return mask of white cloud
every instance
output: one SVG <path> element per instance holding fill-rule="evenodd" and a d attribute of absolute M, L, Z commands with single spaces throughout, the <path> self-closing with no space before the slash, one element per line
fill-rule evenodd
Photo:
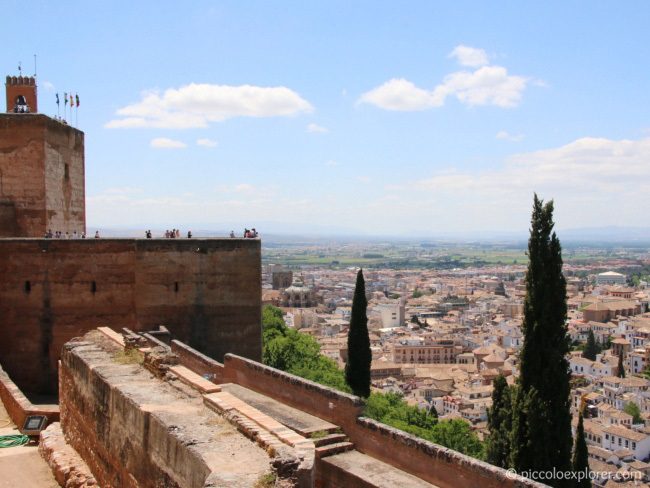
<path fill-rule="evenodd" d="M 206 138 L 199 138 L 201 139 L 197 139 L 196 144 L 200 146 L 207 147 L 216 147 L 218 144 L 218 142 L 214 140 Z"/>
<path fill-rule="evenodd" d="M 314 107 L 295 92 L 283 86 L 273 87 L 263 87 L 247 85 L 235 86 L 193 83 L 176 89 L 168 89 L 161 93 L 157 91 L 145 92 L 139 102 L 118 109 L 116 113 L 119 117 L 104 124 L 108 128 L 129 128 L 146 127 L 179 129 L 207 127 L 211 122 L 217 122 L 238 116 L 261 117 L 289 116 L 312 111 Z"/>
<path fill-rule="evenodd" d="M 253 185 L 245 183 L 235 185 L 234 190 L 235 192 L 240 193 L 251 193 L 255 191 L 255 189 Z"/>
<path fill-rule="evenodd" d="M 492 197 L 509 197 L 516 194 L 530 195 L 533 191 L 540 190 L 570 198 L 586 194 L 594 196 L 626 192 L 626 198 L 630 199 L 632 194 L 639 192 L 650 184 L 642 183 L 650 179 L 650 168 L 647 163 L 650 158 L 650 138 L 635 140 L 613 140 L 602 138 L 585 137 L 560 147 L 513 155 L 507 158 L 502 168 L 478 173 L 462 172 L 451 170 L 440 172 L 432 177 L 419 182 L 419 186 L 430 189 L 435 188 L 441 191 L 465 191 Z"/>
<path fill-rule="evenodd" d="M 45 91 L 50 92 L 54 92 L 55 88 L 55 87 L 52 82 L 47 81 L 43 81 L 39 83 L 39 86 L 43 88 Z"/>
<path fill-rule="evenodd" d="M 180 141 L 167 138 L 155 138 L 151 140 L 150 145 L 152 148 L 161 149 L 181 149 L 186 147 L 186 144 Z"/>
<path fill-rule="evenodd" d="M 325 162 L 325 165 L 331 167 L 335 167 L 340 165 L 340 163 L 334 160 L 329 160 Z"/>
<path fill-rule="evenodd" d="M 584 137 L 559 147 L 511 155 L 501 165 L 489 170 L 471 171 L 450 168 L 436 173 L 429 177 L 409 184 L 414 196 L 430 197 L 432 205 L 442 205 L 447 213 L 455 216 L 456 221 L 450 220 L 447 225 L 466 229 L 525 229 L 529 218 L 533 192 L 537 192 L 543 199 L 554 199 L 556 203 L 556 221 L 561 228 L 600 227 L 606 225 L 640 226 L 645 218 L 644 210 L 650 206 L 650 168 L 647 163 L 650 159 L 650 138 L 635 140 L 615 140 L 603 138 Z"/>
<path fill-rule="evenodd" d="M 457 45 L 447 57 L 455 58 L 460 65 L 471 67 L 477 67 L 489 64 L 489 59 L 487 54 L 484 50 L 463 45 Z"/>
<path fill-rule="evenodd" d="M 524 135 L 522 134 L 511 134 L 504 130 L 502 130 L 497 133 L 495 137 L 500 140 L 505 140 L 514 142 L 518 142 L 524 139 Z"/>
<path fill-rule="evenodd" d="M 472 66 L 481 66 L 473 71 L 459 71 L 451 73 L 444 77 L 443 81 L 430 90 L 416 86 L 413 82 L 402 78 L 394 78 L 371 90 L 361 95 L 357 103 L 368 103 L 387 110 L 402 111 L 418 111 L 442 106 L 448 97 L 455 97 L 460 103 L 470 106 L 492 105 L 504 108 L 514 107 L 518 105 L 528 82 L 528 78 L 509 74 L 506 68 L 494 65 L 479 65 L 485 63 L 478 63 L 480 56 L 463 50 L 463 54 L 455 54 L 463 63 Z M 459 45 L 452 53 L 461 47 L 467 50 L 485 52 Z M 473 59 L 473 64 L 467 64 Z M 484 62 L 487 63 L 487 55 Z"/>
<path fill-rule="evenodd" d="M 405 79 L 391 79 L 380 86 L 370 91 L 363 94 L 359 100 L 359 103 L 366 103 L 374 105 L 387 110 L 402 111 L 416 111 L 441 106 L 444 102 L 444 97 L 440 98 L 440 92 L 436 93 L 436 90 L 428 91 L 417 87 L 411 82 Z"/>
<path fill-rule="evenodd" d="M 310 123 L 309 125 L 308 123 L 306 130 L 311 133 L 328 133 L 329 129 L 326 128 L 318 125 L 314 123 Z"/>

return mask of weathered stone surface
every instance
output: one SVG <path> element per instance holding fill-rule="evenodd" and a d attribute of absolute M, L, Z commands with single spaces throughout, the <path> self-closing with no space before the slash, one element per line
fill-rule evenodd
<path fill-rule="evenodd" d="M 78 488 L 97 487 L 97 482 L 86 464 L 75 450 L 66 442 L 59 422 L 49 425 L 40 435 L 39 450 L 41 455 L 51 468 L 55 478 L 61 487 L 70 488 Z"/>
<path fill-rule="evenodd" d="M 261 258 L 260 241 L 251 239 L 96 239 L 74 240 L 44 239 L 0 239 L 0 362 L 16 383 L 27 393 L 51 393 L 56 391 L 56 372 L 59 353 L 64 343 L 103 324 L 119 331 L 123 326 L 137 332 L 153 329 L 164 322 L 175 337 L 213 358 L 221 361 L 225 353 L 232 352 L 254 359 L 261 358 L 261 302 L 260 298 Z"/>
<path fill-rule="evenodd" d="M 237 432 L 226 420 L 204 407 L 201 396 L 189 388 L 190 395 L 154 377 L 138 364 L 120 364 L 116 361 L 122 349 L 108 338 L 97 332 L 86 334 L 86 341 L 67 343 L 61 356 L 60 389 L 61 422 L 66 439 L 86 461 L 101 487 L 176 487 L 199 488 L 206 486 L 253 486 L 260 476 L 271 471 L 271 461 L 266 452 Z"/>
<path fill-rule="evenodd" d="M 47 230 L 80 233 L 85 231 L 84 133 L 74 128 L 41 114 L 0 114 L 0 204 L 0 237 L 43 237 Z"/>

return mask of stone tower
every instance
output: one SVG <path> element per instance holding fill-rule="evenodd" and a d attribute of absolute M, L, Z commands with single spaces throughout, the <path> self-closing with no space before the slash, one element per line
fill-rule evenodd
<path fill-rule="evenodd" d="M 0 113 L 0 237 L 43 237 L 48 230 L 81 234 L 86 231 L 85 198 L 84 133 L 58 120 L 37 113 L 37 96 L 35 79 L 31 77 L 7 77 L 6 88 L 7 113 Z"/>
<path fill-rule="evenodd" d="M 11 76 L 6 76 L 6 97 L 7 113 L 38 113 L 37 98 L 37 87 L 35 77 Z"/>

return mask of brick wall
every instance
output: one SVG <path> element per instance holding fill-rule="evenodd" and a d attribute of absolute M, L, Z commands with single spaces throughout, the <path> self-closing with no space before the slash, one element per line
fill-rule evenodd
<path fill-rule="evenodd" d="M 48 229 L 72 232 L 81 232 L 85 231 L 84 136 L 83 132 L 41 114 L 0 114 L 0 203 L 5 207 L 0 216 L 0 237 L 42 237 Z"/>
<path fill-rule="evenodd" d="M 202 376 L 206 375 L 210 375 L 210 380 L 216 383 L 223 383 L 224 365 L 212 359 L 196 350 L 177 340 L 171 341 L 171 351 L 178 355 L 181 364 L 194 372 Z"/>
<path fill-rule="evenodd" d="M 256 359 L 261 358 L 261 252 L 260 241 L 239 239 L 100 239 L 70 240 L 48 239 L 0 239 L 0 363 L 25 393 L 54 393 L 56 389 L 56 371 L 60 350 L 65 342 L 99 326 L 109 326 L 116 330 L 126 327 L 134 331 L 146 331 L 166 324 L 174 337 L 218 360 L 229 352 Z"/>
<path fill-rule="evenodd" d="M 359 397 L 341 392 L 247 359 L 230 354 L 226 354 L 224 361 L 224 369 L 223 382 L 232 382 L 246 387 L 325 420 L 340 426 L 345 430 L 355 424 L 357 416 L 361 414 L 363 403 Z"/>
<path fill-rule="evenodd" d="M 59 409 L 58 405 L 33 405 L 25 396 L 0 366 L 0 399 L 5 407 L 12 421 L 19 429 L 22 428 L 27 417 L 31 415 L 45 415 L 48 419 L 48 423 L 58 422 L 59 418 Z"/>
<path fill-rule="evenodd" d="M 340 426 L 354 444 L 356 449 L 379 460 L 396 467 L 442 488 L 455 488 L 459 486 L 479 486 L 483 488 L 517 488 L 546 486 L 522 478 L 510 479 L 505 470 L 490 465 L 441 446 L 418 438 L 373 420 L 361 417 L 363 406 L 362 400 L 356 396 L 343 393 L 247 359 L 227 354 L 224 361 L 223 381 L 236 383 Z M 344 470 L 322 472 L 331 468 L 319 466 L 319 482 L 326 486 L 344 486 L 361 482 Z"/>

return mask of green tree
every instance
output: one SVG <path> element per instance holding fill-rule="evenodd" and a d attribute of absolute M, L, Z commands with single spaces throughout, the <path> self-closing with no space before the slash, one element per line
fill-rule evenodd
<path fill-rule="evenodd" d="M 572 447 L 570 401 L 570 374 L 567 356 L 569 349 L 566 321 L 567 310 L 566 299 L 566 283 L 562 271 L 561 245 L 553 229 L 553 201 L 544 204 L 535 194 L 528 247 L 529 262 L 525 279 L 526 293 L 524 304 L 524 317 L 522 326 L 524 341 L 520 356 L 520 374 L 514 402 L 512 442 L 511 450 L 512 466 L 519 471 L 545 471 L 555 469 L 559 471 L 570 471 Z M 557 479 L 550 482 L 554 487 L 570 486 L 570 481 Z"/>
<path fill-rule="evenodd" d="M 505 468 L 509 467 L 510 457 L 510 438 L 512 427 L 512 412 L 511 391 L 503 375 L 498 375 L 493 382 L 492 406 L 488 411 L 488 420 L 489 436 L 487 440 L 486 453 L 486 461 L 494 465 Z"/>
<path fill-rule="evenodd" d="M 633 402 L 628 402 L 624 407 L 624 412 L 632 416 L 633 417 L 632 422 L 635 424 L 643 423 L 639 406 Z"/>
<path fill-rule="evenodd" d="M 373 392 L 367 400 L 364 415 L 419 437 L 442 445 L 482 460 L 485 456 L 484 446 L 466 421 L 459 419 L 438 421 L 437 414 L 433 414 L 434 409 L 428 412 L 415 406 L 408 405 L 403 399 L 402 395 L 394 393 L 381 393 Z"/>
<path fill-rule="evenodd" d="M 621 378 L 625 378 L 625 371 L 623 357 L 623 350 L 621 349 L 619 353 L 617 369 L 618 371 L 618 377 Z"/>
<path fill-rule="evenodd" d="M 596 356 L 598 353 L 598 349 L 593 331 L 591 328 L 589 331 L 586 345 L 583 351 L 582 357 L 588 359 L 592 361 L 596 361 Z"/>
<path fill-rule="evenodd" d="M 345 381 L 344 373 L 334 361 L 320 354 L 320 346 L 314 338 L 287 327 L 284 322 L 281 310 L 272 306 L 265 306 L 262 313 L 263 335 L 263 352 L 262 357 L 264 364 L 342 391 L 351 392 Z"/>
<path fill-rule="evenodd" d="M 579 414 L 578 422 L 572 460 L 572 467 L 574 472 L 577 473 L 579 478 L 574 485 L 577 488 L 591 488 L 591 482 L 589 478 L 588 450 L 585 438 L 583 422 L 583 416 L 582 411 Z M 583 475 L 578 473 L 585 473 Z"/>
<path fill-rule="evenodd" d="M 356 283 L 352 306 L 350 323 L 347 342 L 348 350 L 348 359 L 345 368 L 345 377 L 347 383 L 356 395 L 367 398 L 370 394 L 370 370 L 372 357 L 367 324 L 367 301 L 365 293 L 365 282 L 361 268 L 357 274 Z"/>

